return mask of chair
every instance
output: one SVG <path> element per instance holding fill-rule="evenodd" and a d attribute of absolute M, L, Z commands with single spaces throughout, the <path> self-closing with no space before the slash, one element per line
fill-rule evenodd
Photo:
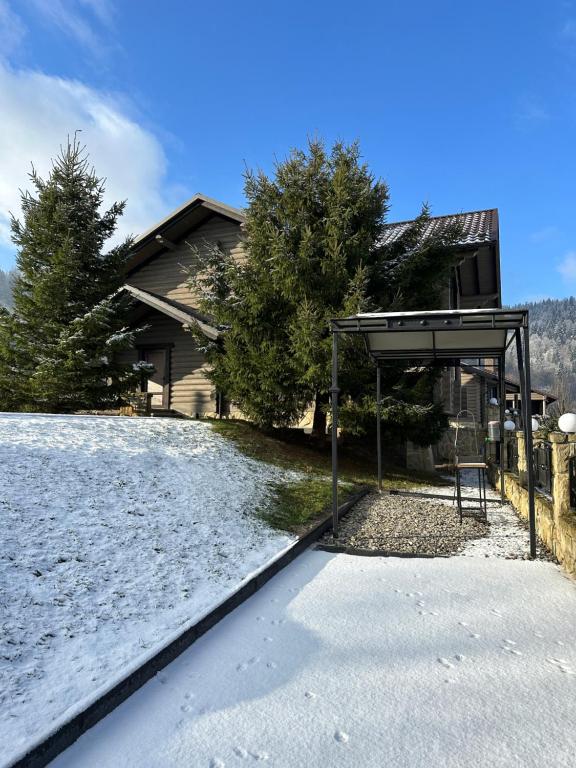
<path fill-rule="evenodd" d="M 454 458 L 453 462 L 435 466 L 436 469 L 450 470 L 454 472 L 454 485 L 453 504 L 456 502 L 461 524 L 464 517 L 471 517 L 487 521 L 486 471 L 487 467 L 485 455 L 485 446 L 479 447 L 477 424 L 473 413 L 466 409 L 459 411 L 456 417 L 456 425 L 454 445 Z M 462 480 L 461 475 L 464 470 L 477 470 L 478 476 L 478 507 L 464 506 L 462 496 Z M 474 449 L 471 455 L 462 454 L 461 440 L 463 433 L 462 426 L 470 424 L 471 419 L 474 430 Z"/>

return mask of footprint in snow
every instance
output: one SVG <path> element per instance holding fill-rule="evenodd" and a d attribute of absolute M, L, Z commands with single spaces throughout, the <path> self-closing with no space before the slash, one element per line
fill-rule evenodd
<path fill-rule="evenodd" d="M 236 668 L 237 671 L 245 671 L 248 667 L 253 665 L 257 663 L 260 659 L 256 656 L 257 657 L 252 657 L 252 658 L 245 662 L 240 663 Z"/>
<path fill-rule="evenodd" d="M 566 674 L 572 675 L 575 674 L 569 665 L 569 663 L 564 659 L 555 658 L 547 658 L 547 661 L 551 664 L 555 666 L 558 670 Z"/>
<path fill-rule="evenodd" d="M 233 750 L 235 754 L 239 757 L 244 759 L 248 758 L 249 754 L 247 750 L 242 747 L 238 746 L 235 746 Z"/>
<path fill-rule="evenodd" d="M 260 615 L 256 617 L 256 621 L 264 621 L 265 619 L 265 617 Z"/>
<path fill-rule="evenodd" d="M 269 661 L 266 666 L 271 669 L 275 669 L 277 668 L 277 664 L 275 662 L 271 661 Z"/>
<path fill-rule="evenodd" d="M 307 699 L 311 700 L 316 698 L 317 696 L 318 695 L 313 692 L 309 691 L 306 691 L 304 695 Z"/>
<path fill-rule="evenodd" d="M 210 763 L 210 768 L 225 768 L 225 764 L 224 761 L 218 758 L 213 758 Z"/>
<path fill-rule="evenodd" d="M 273 638 L 270 636 L 266 636 L 263 638 L 264 642 L 268 642 L 269 643 L 273 642 Z"/>
<path fill-rule="evenodd" d="M 254 751 L 249 753 L 249 755 L 257 761 L 267 761 L 269 758 L 269 754 L 264 751 Z"/>
<path fill-rule="evenodd" d="M 459 621 L 459 625 L 464 626 L 462 627 L 467 627 L 469 626 L 468 622 L 463 621 Z"/>
<path fill-rule="evenodd" d="M 502 613 L 497 609 L 492 609 L 490 612 L 494 615 L 501 618 L 502 617 Z"/>
<path fill-rule="evenodd" d="M 185 704 L 180 707 L 181 711 L 187 714 L 191 712 L 193 708 L 190 704 Z"/>
<path fill-rule="evenodd" d="M 446 668 L 449 669 L 453 668 L 454 665 L 447 659 L 443 657 L 439 657 L 438 660 L 439 663 Z"/>
<path fill-rule="evenodd" d="M 480 637 L 481 636 L 477 633 L 471 633 L 470 632 L 469 637 L 475 639 L 479 639 Z"/>
<path fill-rule="evenodd" d="M 340 730 L 339 730 L 335 732 L 334 737 L 337 742 L 342 743 L 347 743 L 349 740 L 349 735 L 344 732 Z"/>

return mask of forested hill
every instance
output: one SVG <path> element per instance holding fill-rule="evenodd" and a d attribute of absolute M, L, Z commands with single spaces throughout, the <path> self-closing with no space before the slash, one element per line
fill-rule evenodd
<path fill-rule="evenodd" d="M 4 271 L 0 269 L 0 306 L 4 306 L 10 308 L 12 305 L 12 283 L 16 274 L 16 270 Z"/>
<path fill-rule="evenodd" d="M 576 404 L 576 297 L 573 296 L 565 299 L 549 299 L 517 306 L 529 309 L 530 331 L 530 345 L 532 380 L 534 386 L 560 395 L 562 388 L 567 386 L 570 399 Z"/>

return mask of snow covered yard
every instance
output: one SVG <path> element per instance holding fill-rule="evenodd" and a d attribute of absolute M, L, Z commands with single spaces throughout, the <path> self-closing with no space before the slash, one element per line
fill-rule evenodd
<path fill-rule="evenodd" d="M 199 618 L 291 542 L 291 538 L 271 530 L 252 514 L 253 507 L 265 500 L 267 482 L 288 478 L 291 473 L 244 457 L 229 441 L 215 434 L 207 424 L 181 420 L 2 414 L 0 418 L 0 462 L 3 471 L 0 495 L 0 765 L 84 700 L 122 675 L 126 668 Z"/>
<path fill-rule="evenodd" d="M 575 718 L 576 714 L 576 586 L 551 562 L 507 559 L 509 544 L 486 557 L 490 537 L 469 544 L 461 556 L 431 559 L 366 558 L 315 551 L 306 552 L 56 760 L 53 768 L 236 768 L 259 763 L 286 768 L 313 766 L 380 768 L 387 766 L 418 768 L 475 766 L 485 768 L 573 767 L 576 750 Z M 496 529 L 496 545 L 503 533 Z"/>

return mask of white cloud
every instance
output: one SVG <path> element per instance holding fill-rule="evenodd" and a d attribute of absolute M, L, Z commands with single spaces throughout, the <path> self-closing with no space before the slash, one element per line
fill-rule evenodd
<path fill-rule="evenodd" d="M 515 121 L 518 128 L 534 127 L 546 123 L 551 119 L 551 115 L 541 101 L 533 95 L 526 95 L 519 99 L 515 117 Z"/>
<path fill-rule="evenodd" d="M 533 242 L 537 242 L 539 243 L 548 241 L 554 238 L 559 234 L 559 230 L 557 226 L 553 225 L 549 225 L 535 231 L 530 234 L 530 238 Z"/>
<path fill-rule="evenodd" d="M 54 26 L 81 46 L 89 50 L 93 55 L 101 57 L 109 47 L 110 37 L 114 12 L 112 3 L 107 0 L 31 0 L 36 12 L 49 24 Z"/>
<path fill-rule="evenodd" d="M 6 0 L 0 0 L 0 57 L 7 57 L 14 53 L 19 47 L 26 33 L 24 26 L 21 20 L 13 11 Z"/>
<path fill-rule="evenodd" d="M 173 205 L 165 193 L 166 158 L 158 139 L 129 116 L 125 106 L 109 95 L 78 82 L 30 71 L 14 71 L 0 62 L 0 228 L 0 247 L 10 244 L 9 212 L 20 215 L 20 189 L 30 188 L 28 176 L 32 162 L 42 177 L 48 175 L 51 161 L 68 136 L 81 129 L 80 139 L 86 145 L 97 175 L 106 178 L 106 205 L 115 200 L 127 199 L 126 212 L 120 220 L 118 238 L 143 231 L 164 215 Z"/>
<path fill-rule="evenodd" d="M 560 273 L 566 282 L 571 283 L 576 282 L 576 251 L 572 251 L 567 253 L 562 261 L 557 268 Z"/>
<path fill-rule="evenodd" d="M 561 31 L 561 37 L 562 37 L 572 42 L 576 41 L 576 20 L 571 18 L 566 20 L 562 26 Z"/>

